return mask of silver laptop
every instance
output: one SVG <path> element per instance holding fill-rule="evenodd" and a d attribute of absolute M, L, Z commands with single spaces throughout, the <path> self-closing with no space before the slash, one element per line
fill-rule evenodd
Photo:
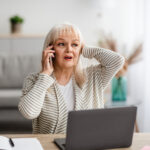
<path fill-rule="evenodd" d="M 68 115 L 67 131 L 66 135 L 66 139 L 54 139 L 54 143 L 62 150 L 95 150 L 102 149 L 123 148 L 128 147 L 132 144 L 132 140 L 134 129 L 134 123 L 135 123 L 137 107 L 132 106 L 130 107 L 123 107 L 99 109 L 84 110 L 76 111 L 70 111 Z"/>

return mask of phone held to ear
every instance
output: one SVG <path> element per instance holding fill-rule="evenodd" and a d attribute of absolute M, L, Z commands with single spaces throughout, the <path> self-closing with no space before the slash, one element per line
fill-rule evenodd
<path fill-rule="evenodd" d="M 53 63 L 55 59 L 55 57 L 50 57 L 49 58 L 50 62 L 52 62 Z M 52 44 L 49 44 L 50 47 Z M 54 50 L 52 47 L 51 50 Z M 55 56 L 55 53 L 53 53 L 54 55 Z"/>

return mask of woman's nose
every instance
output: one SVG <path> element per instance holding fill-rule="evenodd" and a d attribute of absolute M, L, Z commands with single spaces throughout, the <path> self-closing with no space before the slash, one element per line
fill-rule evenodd
<path fill-rule="evenodd" d="M 67 45 L 66 49 L 67 53 L 71 52 L 72 50 L 72 49 L 71 45 Z"/>

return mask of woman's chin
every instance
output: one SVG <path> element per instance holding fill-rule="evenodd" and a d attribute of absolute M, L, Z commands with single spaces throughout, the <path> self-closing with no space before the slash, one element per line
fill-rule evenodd
<path fill-rule="evenodd" d="M 74 67 L 74 63 L 65 63 L 64 66 L 64 68 L 73 68 Z"/>

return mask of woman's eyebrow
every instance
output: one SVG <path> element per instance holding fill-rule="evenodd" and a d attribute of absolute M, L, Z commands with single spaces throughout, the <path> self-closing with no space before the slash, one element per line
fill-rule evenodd
<path fill-rule="evenodd" d="M 74 39 L 73 41 L 80 41 L 78 39 Z"/>

